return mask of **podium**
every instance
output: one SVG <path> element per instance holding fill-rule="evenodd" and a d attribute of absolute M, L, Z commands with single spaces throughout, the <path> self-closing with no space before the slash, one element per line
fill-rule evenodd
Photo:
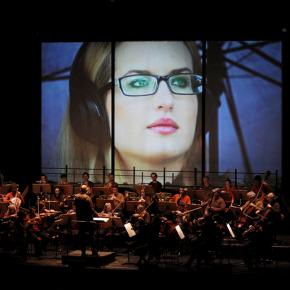
<path fill-rule="evenodd" d="M 116 253 L 112 252 L 98 251 L 98 255 L 93 257 L 91 249 L 86 251 L 86 256 L 82 256 L 81 251 L 82 250 L 73 250 L 75 251 L 71 251 L 66 255 L 62 255 L 62 263 L 63 265 L 67 265 L 73 267 L 100 267 L 108 264 L 113 262 L 115 259 Z"/>

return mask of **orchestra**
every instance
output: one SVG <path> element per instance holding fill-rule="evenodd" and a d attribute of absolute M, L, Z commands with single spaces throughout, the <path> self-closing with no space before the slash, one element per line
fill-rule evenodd
<path fill-rule="evenodd" d="M 241 203 L 238 207 L 234 204 L 237 199 L 236 189 L 232 184 L 230 179 L 226 179 L 223 186 L 214 188 L 209 182 L 209 177 L 204 177 L 202 186 L 197 189 L 189 189 L 179 186 L 178 192 L 174 191 L 169 193 L 163 192 L 157 181 L 157 175 L 151 174 L 156 187 L 151 195 L 146 194 L 145 185 L 138 190 L 123 193 L 115 182 L 112 174 L 109 180 L 110 186 L 99 188 L 89 181 L 86 171 L 81 186 L 76 194 L 69 195 L 62 186 L 75 186 L 64 181 L 51 186 L 51 192 L 42 195 L 37 192 L 37 203 L 31 206 L 24 199 L 16 183 L 11 183 L 11 189 L 8 193 L 3 195 L 3 204 L 7 204 L 5 211 L 1 211 L 0 223 L 3 227 L 7 221 L 15 227 L 16 231 L 23 236 L 26 244 L 33 243 L 35 256 L 41 256 L 45 250 L 47 245 L 58 233 L 62 227 L 73 228 L 75 222 L 80 236 L 80 247 L 83 256 L 87 255 L 86 249 L 89 242 L 93 255 L 97 255 L 99 245 L 95 239 L 102 239 L 108 248 L 112 248 L 116 238 L 128 238 L 124 226 L 129 221 L 137 234 L 142 242 L 147 241 L 151 248 L 156 249 L 152 242 L 159 244 L 166 240 L 176 247 L 182 247 L 183 243 L 176 227 L 181 230 L 185 240 L 194 247 L 200 246 L 203 252 L 205 247 L 212 247 L 211 241 L 221 241 L 217 237 L 224 239 L 231 239 L 233 235 L 228 229 L 229 224 L 238 241 L 256 241 L 252 236 L 261 237 L 270 244 L 275 240 L 279 225 L 284 218 L 277 195 L 262 181 L 258 178 L 254 178 L 254 184 L 250 186 L 244 195 L 247 199 L 240 199 Z M 47 177 L 42 175 L 43 184 L 48 184 Z M 102 223 L 98 225 L 93 218 L 99 218 Z M 191 252 L 191 261 L 195 257 L 196 251 Z M 17 245 L 25 252 L 28 247 Z M 197 196 L 203 189 L 203 197 Z M 215 234 L 215 238 L 212 238 L 212 230 Z M 65 180 L 67 176 L 62 176 Z M 158 188 L 159 192 L 154 192 Z"/>

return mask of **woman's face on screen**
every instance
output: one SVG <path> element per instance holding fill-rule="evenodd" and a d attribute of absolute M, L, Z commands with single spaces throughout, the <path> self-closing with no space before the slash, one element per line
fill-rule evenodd
<path fill-rule="evenodd" d="M 148 161 L 160 162 L 165 160 L 170 161 L 180 157 L 188 151 L 192 144 L 195 132 L 197 119 L 198 103 L 196 95 L 180 95 L 172 93 L 165 81 L 160 81 L 156 92 L 157 82 L 147 77 L 148 75 L 161 76 L 184 73 L 193 73 L 193 61 L 189 51 L 183 42 L 124 42 L 116 47 L 115 58 L 115 79 L 135 75 L 133 78 L 127 78 L 123 80 L 122 87 L 123 93 L 119 85 L 115 87 L 115 147 L 126 161 L 126 156 L 134 157 Z M 177 76 L 168 81 L 172 84 L 176 85 L 181 89 L 184 85 L 184 80 L 182 76 Z M 156 90 L 154 94 L 143 96 L 135 96 L 141 92 L 145 94 L 149 94 Z M 133 94 L 133 96 L 127 96 L 126 93 Z"/>

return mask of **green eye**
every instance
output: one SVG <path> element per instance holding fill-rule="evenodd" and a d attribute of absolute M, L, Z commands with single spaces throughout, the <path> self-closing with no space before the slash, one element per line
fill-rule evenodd
<path fill-rule="evenodd" d="M 189 83 L 187 78 L 183 76 L 179 76 L 175 77 L 170 80 L 170 84 L 173 86 L 180 87 L 178 88 L 183 88 L 188 87 Z"/>
<path fill-rule="evenodd" d="M 141 88 L 145 87 L 149 85 L 149 80 L 144 78 L 139 78 L 135 79 L 129 82 L 128 85 L 133 88 Z"/>

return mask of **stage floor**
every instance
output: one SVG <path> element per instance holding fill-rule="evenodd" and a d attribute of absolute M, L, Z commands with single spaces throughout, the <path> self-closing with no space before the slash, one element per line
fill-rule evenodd
<path fill-rule="evenodd" d="M 194 260 L 190 268 L 184 266 L 190 256 L 177 253 L 173 255 L 169 253 L 158 260 L 153 259 L 148 263 L 138 263 L 140 257 L 130 253 L 128 257 L 128 253 L 125 248 L 115 253 L 99 252 L 99 256 L 103 257 L 110 254 L 114 256 L 114 259 L 109 259 L 104 263 L 94 263 L 94 259 L 89 257 L 90 263 L 83 262 L 70 264 L 64 263 L 63 254 L 50 249 L 40 258 L 29 256 L 25 262 L 15 256 L 1 252 L 1 274 L 13 278 L 13 274 L 37 277 L 41 277 L 48 282 L 41 288 L 53 284 L 51 279 L 58 280 L 56 289 L 67 289 L 68 285 L 73 289 L 75 285 L 74 281 L 89 283 L 104 283 L 109 282 L 111 286 L 110 289 L 114 287 L 120 287 L 120 281 L 122 281 L 122 285 L 128 283 L 134 288 L 131 280 L 136 277 L 141 279 L 143 284 L 150 287 L 151 283 L 158 280 L 170 287 L 174 281 L 171 284 L 170 279 L 181 276 L 186 284 L 190 281 L 206 281 L 206 283 L 213 283 L 217 278 L 227 282 L 232 281 L 243 284 L 250 279 L 263 284 L 267 285 L 267 278 L 278 280 L 278 285 L 284 281 L 288 281 L 290 270 L 290 261 L 289 257 L 290 245 L 290 236 L 282 236 L 278 237 L 278 244 L 274 245 L 281 252 L 280 259 L 270 260 L 263 260 L 249 268 L 242 259 L 229 257 L 225 258 L 214 257 L 209 263 L 202 262 L 198 267 Z M 80 251 L 74 251 L 68 256 L 80 257 Z M 18 280 L 14 283 L 21 285 L 21 280 Z M 91 255 L 90 250 L 86 254 Z M 50 289 L 55 287 L 47 287 Z"/>

